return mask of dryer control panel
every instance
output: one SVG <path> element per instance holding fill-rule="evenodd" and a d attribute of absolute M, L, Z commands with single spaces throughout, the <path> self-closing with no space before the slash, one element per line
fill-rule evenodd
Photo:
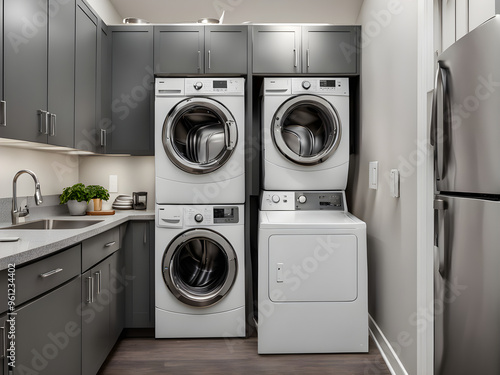
<path fill-rule="evenodd" d="M 347 206 L 344 191 L 299 191 L 295 192 L 283 191 L 263 191 L 261 194 L 261 211 L 289 211 L 312 210 L 327 210 L 347 212 Z"/>

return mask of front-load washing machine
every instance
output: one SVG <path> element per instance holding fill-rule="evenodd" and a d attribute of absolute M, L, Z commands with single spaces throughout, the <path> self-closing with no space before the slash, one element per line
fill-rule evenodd
<path fill-rule="evenodd" d="M 156 78 L 155 87 L 155 145 L 156 203 L 161 204 L 218 204 L 225 203 L 236 204 L 245 202 L 244 185 L 244 97 L 245 83 L 244 78 L 204 78 Z"/>
<path fill-rule="evenodd" d="M 245 337 L 245 324 L 244 205 L 156 205 L 155 269 L 155 309 L 156 317 L 155 338 L 222 337 Z"/>
<path fill-rule="evenodd" d="M 258 248 L 258 352 L 262 354 L 279 353 L 317 353 L 368 352 L 367 272 L 366 231 L 365 223 L 347 212 L 344 192 L 279 192 L 264 191 L 261 197 L 261 209 L 259 213 Z"/>
<path fill-rule="evenodd" d="M 263 190 L 344 190 L 347 184 L 349 160 L 349 78 L 323 78 L 305 77 L 303 78 L 265 78 L 263 83 L 262 124 L 262 137 L 263 155 L 262 160 Z"/>

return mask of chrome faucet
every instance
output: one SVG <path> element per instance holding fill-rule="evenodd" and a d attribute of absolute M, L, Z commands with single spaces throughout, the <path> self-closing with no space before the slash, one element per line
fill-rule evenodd
<path fill-rule="evenodd" d="M 17 206 L 17 181 L 18 177 L 25 173 L 30 174 L 34 180 L 35 184 L 35 192 L 34 197 L 36 205 L 40 205 L 42 202 L 42 198 L 39 181 L 35 173 L 30 170 L 21 170 L 17 172 L 13 179 L 13 196 L 11 216 L 12 218 L 12 224 L 18 224 L 20 220 L 18 219 L 21 217 L 26 217 L 29 213 L 29 209 L 27 205 L 24 209 L 19 210 Z"/>

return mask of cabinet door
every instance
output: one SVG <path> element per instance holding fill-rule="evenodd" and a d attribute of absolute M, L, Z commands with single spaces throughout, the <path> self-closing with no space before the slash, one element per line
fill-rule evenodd
<path fill-rule="evenodd" d="M 259 74 L 268 73 L 266 74 L 283 73 L 301 73 L 300 60 L 300 40 L 301 31 L 300 26 L 253 26 L 253 72 Z"/>
<path fill-rule="evenodd" d="M 112 119 L 112 127 L 108 134 L 108 143 L 107 153 L 125 153 L 135 155 L 154 155 L 154 118 L 153 114 L 154 86 L 153 55 L 153 26 L 118 26 L 111 28 L 112 44 L 112 93 L 111 97 Z"/>
<path fill-rule="evenodd" d="M 247 74 L 247 60 L 248 52 L 247 47 L 248 43 L 247 26 L 231 26 L 220 25 L 216 26 L 205 26 L 205 73 L 222 74 Z"/>
<path fill-rule="evenodd" d="M 204 26 L 155 26 L 154 31 L 154 35 L 155 44 L 154 51 L 155 73 L 174 74 L 196 74 L 203 73 L 204 61 Z"/>
<path fill-rule="evenodd" d="M 6 126 L 6 102 L 4 101 L 3 78 L 4 71 L 3 68 L 3 58 L 0 57 L 0 129 Z M 0 20 L 3 26 L 4 23 L 3 12 L 4 3 L 3 0 L 0 0 Z M 0 27 L 0 51 L 3 51 L 3 27 Z M 1 135 L 2 130 L 0 130 Z"/>
<path fill-rule="evenodd" d="M 111 129 L 112 122 L 111 117 L 111 53 L 111 35 L 108 27 L 101 19 L 99 22 L 99 26 L 100 33 L 98 41 L 99 46 L 98 50 L 99 54 L 98 59 L 98 75 L 97 79 L 98 83 L 97 100 L 97 122 L 96 126 L 97 134 L 97 143 L 96 152 L 101 153 L 106 153 L 107 145 L 107 137 L 108 133 Z"/>
<path fill-rule="evenodd" d="M 0 137 L 19 139 L 36 142 L 46 143 L 47 139 L 46 115 L 40 115 L 38 111 L 47 109 L 47 16 L 45 12 L 47 4 L 46 0 L 4 0 L 4 6 L 3 23 L 5 40 L 4 45 L 4 97 L 8 107 L 7 112 L 7 127 L 0 127 Z"/>
<path fill-rule="evenodd" d="M 7 363 L 8 365 L 7 352 L 7 334 L 8 336 L 7 327 L 6 319 L 7 321 L 7 314 L 0 316 L 0 343 L 1 347 L 0 352 L 0 375 L 4 375 L 8 374 Z"/>
<path fill-rule="evenodd" d="M 35 374 L 57 375 L 80 374 L 81 354 L 81 319 L 78 312 L 81 296 L 80 292 L 81 282 L 80 275 L 70 282 L 35 300 L 22 306 L 17 311 L 15 330 L 16 338 L 16 364 L 14 374 Z"/>
<path fill-rule="evenodd" d="M 111 350 L 119 337 L 125 325 L 125 289 L 126 285 L 125 262 L 125 258 L 123 249 L 120 249 L 109 258 L 108 268 L 109 266 L 109 281 L 110 303 L 110 342 L 109 350 Z"/>
<path fill-rule="evenodd" d="M 74 147 L 74 119 L 75 105 L 74 98 L 75 86 L 74 82 L 75 66 L 75 2 L 71 1 L 49 0 L 49 16 L 48 33 L 49 37 L 48 48 L 48 111 L 50 112 L 48 138 L 48 143 L 60 146 Z"/>
<path fill-rule="evenodd" d="M 357 27 L 341 26 L 304 26 L 302 29 L 302 64 L 304 73 L 310 73 L 314 74 L 318 73 L 335 74 L 356 74 L 358 64 L 357 31 Z"/>
<path fill-rule="evenodd" d="M 81 313 L 82 319 L 82 375 L 95 375 L 106 358 L 110 347 L 110 308 L 109 277 L 109 263 L 108 258 L 97 265 L 82 275 L 82 309 Z"/>
<path fill-rule="evenodd" d="M 97 17 L 82 0 L 78 0 L 76 12 L 76 53 L 75 76 L 75 148 L 87 151 L 94 151 L 96 147 L 96 88 L 97 64 Z"/>
<path fill-rule="evenodd" d="M 151 267 L 154 260 L 154 232 L 150 227 L 154 227 L 154 223 L 146 221 L 142 222 L 130 222 L 127 231 L 124 243 L 125 253 L 126 275 L 133 275 L 133 279 L 127 281 L 126 292 L 126 328 L 145 328 L 154 327 L 154 268 Z"/>

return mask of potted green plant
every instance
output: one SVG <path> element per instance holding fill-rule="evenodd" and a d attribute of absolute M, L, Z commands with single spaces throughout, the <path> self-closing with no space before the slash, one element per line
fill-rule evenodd
<path fill-rule="evenodd" d="M 101 211 L 102 209 L 102 200 L 108 201 L 109 197 L 109 193 L 107 189 L 100 185 L 88 185 L 87 188 L 89 199 L 93 199 L 94 211 Z"/>
<path fill-rule="evenodd" d="M 83 183 L 77 183 L 72 186 L 64 188 L 62 193 L 60 197 L 60 204 L 67 204 L 71 216 L 72 215 L 85 215 L 88 203 L 90 199 L 88 194 L 88 190 Z"/>

